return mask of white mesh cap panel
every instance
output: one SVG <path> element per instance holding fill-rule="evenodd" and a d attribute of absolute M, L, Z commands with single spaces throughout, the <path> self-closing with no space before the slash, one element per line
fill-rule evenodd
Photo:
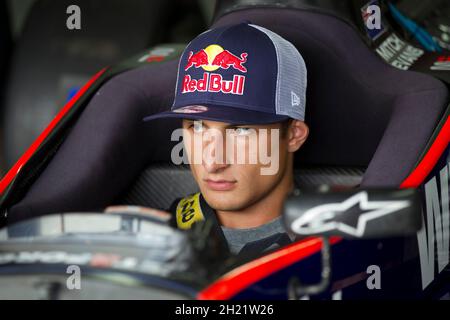
<path fill-rule="evenodd" d="M 274 45 L 277 57 L 278 66 L 277 77 L 276 93 L 275 97 L 276 109 L 277 114 L 281 115 L 285 115 L 298 120 L 304 120 L 305 112 L 307 77 L 307 71 L 305 63 L 302 57 L 296 48 L 291 43 L 275 33 L 267 29 L 260 26 L 249 24 L 251 26 L 259 30 L 267 35 Z"/>

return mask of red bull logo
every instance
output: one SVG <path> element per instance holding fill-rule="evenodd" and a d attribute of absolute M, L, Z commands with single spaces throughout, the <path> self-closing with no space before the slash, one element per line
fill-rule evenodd
<path fill-rule="evenodd" d="M 234 75 L 232 80 L 224 80 L 220 74 L 213 73 L 209 73 L 205 72 L 202 79 L 196 80 L 197 79 L 192 79 L 190 75 L 185 75 L 183 82 L 183 86 L 182 93 L 191 93 L 196 91 L 201 92 L 221 92 L 227 94 L 233 94 L 242 95 L 244 90 L 245 77 L 241 75 Z"/>
<path fill-rule="evenodd" d="M 190 52 L 188 57 L 188 61 L 184 69 L 186 71 L 193 67 L 196 68 L 202 68 L 206 71 L 203 75 L 203 79 L 192 79 L 190 75 L 185 75 L 182 87 L 182 93 L 191 93 L 196 91 L 201 92 L 221 92 L 227 94 L 233 94 L 242 95 L 244 90 L 245 76 L 241 75 L 234 75 L 232 80 L 224 80 L 221 74 L 213 73 L 209 73 L 220 68 L 224 69 L 228 69 L 231 67 L 243 73 L 247 73 L 247 69 L 244 66 L 247 60 L 248 53 L 242 53 L 239 57 L 224 49 L 221 46 L 213 44 L 201 50 L 196 53 Z"/>
<path fill-rule="evenodd" d="M 188 61 L 185 67 L 185 71 L 189 70 L 192 67 L 198 68 L 202 67 L 206 71 L 214 71 L 220 68 L 224 69 L 228 69 L 231 67 L 246 74 L 247 68 L 242 65 L 246 63 L 248 54 L 243 52 L 239 57 L 233 54 L 229 50 L 224 50 L 221 46 L 213 44 L 206 48 L 201 50 L 194 54 L 192 51 L 189 54 Z"/>

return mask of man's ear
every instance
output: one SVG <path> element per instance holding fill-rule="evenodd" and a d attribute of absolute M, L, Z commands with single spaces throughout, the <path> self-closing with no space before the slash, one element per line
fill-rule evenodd
<path fill-rule="evenodd" d="M 303 145 L 307 138 L 309 134 L 309 129 L 307 125 L 302 121 L 298 120 L 293 120 L 290 124 L 288 130 L 288 152 L 295 152 Z"/>

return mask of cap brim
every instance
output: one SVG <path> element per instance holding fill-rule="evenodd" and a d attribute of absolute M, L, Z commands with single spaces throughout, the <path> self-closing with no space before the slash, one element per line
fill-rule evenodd
<path fill-rule="evenodd" d="M 163 112 L 148 116 L 143 119 L 145 121 L 149 121 L 164 118 L 174 118 L 198 120 L 206 120 L 230 123 L 233 124 L 267 124 L 281 122 L 288 119 L 288 116 L 278 115 L 270 113 L 261 112 L 232 107 L 207 104 L 202 104 L 202 106 L 206 106 L 208 110 L 194 113 L 186 113 L 171 111 Z"/>

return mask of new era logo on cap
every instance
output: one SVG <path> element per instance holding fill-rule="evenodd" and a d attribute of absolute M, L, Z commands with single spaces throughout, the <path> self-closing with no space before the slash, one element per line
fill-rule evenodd
<path fill-rule="evenodd" d="M 294 93 L 296 92 L 291 91 L 291 105 L 294 106 L 300 106 L 300 99 L 297 94 Z"/>
<path fill-rule="evenodd" d="M 180 59 L 174 100 L 172 111 L 147 117 L 147 120 L 163 117 L 172 117 L 206 119 L 232 123 L 241 123 L 250 124 L 279 122 L 289 118 L 304 120 L 306 89 L 306 66 L 300 54 L 292 44 L 277 34 L 260 26 L 247 23 L 241 23 L 208 30 L 197 37 L 187 46 Z M 196 112 L 198 106 L 204 106 L 206 111 Z M 196 106 L 191 110 L 188 106 Z"/>

